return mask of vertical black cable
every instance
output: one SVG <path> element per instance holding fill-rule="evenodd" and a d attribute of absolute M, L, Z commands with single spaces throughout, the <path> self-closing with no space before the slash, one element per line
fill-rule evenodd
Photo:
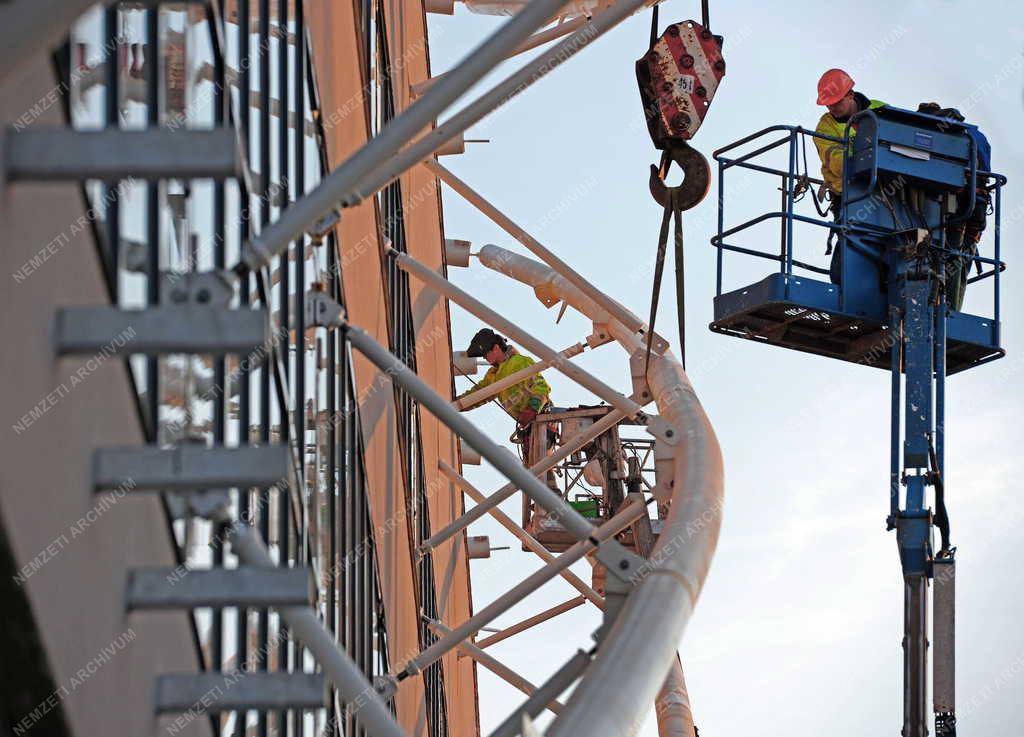
<path fill-rule="evenodd" d="M 349 346 L 346 340 L 342 350 L 346 369 L 343 375 L 345 423 L 344 429 L 345 445 L 342 454 L 345 464 L 345 485 L 343 489 L 344 514 L 343 525 L 345 563 L 342 568 L 344 603 L 341 611 L 343 636 L 342 641 L 344 649 L 354 656 L 355 626 L 358 614 L 353 566 L 356 560 L 356 547 L 358 543 L 356 520 L 358 498 L 361 492 L 357 485 L 355 476 L 358 465 L 355 429 L 357 421 L 355 391 L 350 377 Z M 344 735 L 353 734 L 353 721 L 348 709 L 345 709 Z"/>
<path fill-rule="evenodd" d="M 360 619 L 360 639 L 359 654 L 364 673 L 368 678 L 372 678 L 372 640 L 375 605 L 371 590 L 372 580 L 369 574 L 371 558 L 365 542 L 369 536 L 369 509 L 367 503 L 365 474 L 360 463 L 360 500 L 361 500 L 359 541 L 363 544 L 364 549 L 360 551 L 360 596 L 361 600 L 358 612 Z M 363 737 L 367 734 L 364 728 L 360 726 L 360 735 Z"/>
<path fill-rule="evenodd" d="M 289 202 L 290 166 L 289 130 L 288 59 L 289 55 L 288 34 L 288 0 L 279 0 L 278 10 L 277 58 L 278 142 L 277 150 L 278 172 L 278 193 L 282 215 Z M 280 311 L 280 325 L 284 338 L 281 343 L 285 348 L 282 360 L 286 384 L 291 385 L 290 362 L 288 354 L 289 341 L 288 332 L 291 322 L 290 297 L 289 254 L 287 250 L 278 260 L 278 303 Z M 290 566 L 290 508 L 288 494 L 283 488 L 277 491 L 277 508 L 279 565 L 285 567 Z M 287 628 L 282 617 L 278 616 L 277 667 L 279 671 L 291 670 L 288 660 L 288 645 Z M 282 736 L 288 733 L 292 710 L 280 710 L 275 716 L 277 734 Z M 279 422 L 280 442 L 287 445 L 291 438 L 291 428 L 289 420 L 283 413 Z"/>
<path fill-rule="evenodd" d="M 238 31 L 237 46 L 239 78 L 239 124 L 245 159 L 245 165 L 248 170 L 251 164 L 250 125 L 251 108 L 250 103 L 251 76 L 250 69 L 250 3 L 246 0 L 238 4 Z M 253 357 L 247 357 L 239 368 L 240 395 L 239 400 L 239 445 L 248 445 L 250 440 L 251 408 L 251 377 L 248 363 Z M 248 610 L 241 606 L 237 613 L 236 646 L 236 665 L 241 671 L 248 663 Z M 249 194 L 244 186 L 240 186 L 239 201 L 239 244 L 243 245 L 250 239 L 251 223 L 251 203 Z M 239 518 L 246 521 L 250 521 L 249 489 L 239 489 Z M 242 307 L 251 303 L 251 279 L 247 274 L 240 282 L 240 300 Z M 247 711 L 242 710 L 234 712 L 236 737 L 245 737 Z"/>
<path fill-rule="evenodd" d="M 104 35 L 106 47 L 105 88 L 105 128 L 120 128 L 120 114 L 119 63 L 121 46 L 118 27 L 119 13 L 117 4 L 106 8 L 104 19 Z M 105 211 L 106 241 L 107 249 L 105 254 L 108 280 L 116 304 L 119 293 L 120 213 L 120 181 L 106 182 L 104 193 Z"/>
<path fill-rule="evenodd" d="M 327 617 L 329 629 L 337 643 L 337 625 L 336 621 L 337 607 L 338 526 L 337 419 L 341 410 L 337 403 L 337 386 L 340 378 L 337 369 L 339 331 L 335 330 L 328 335 L 327 360 L 327 398 L 328 416 L 332 419 L 327 425 L 327 475 L 329 546 L 327 589 Z M 341 302 L 341 295 L 338 286 L 338 268 L 334 238 L 330 237 L 328 241 L 327 261 L 329 284 L 325 285 L 332 299 Z M 336 724 L 336 712 L 332 698 L 328 714 L 330 724 Z"/>
<path fill-rule="evenodd" d="M 213 441 L 215 445 L 224 445 L 226 437 L 226 401 L 230 401 L 230 388 L 226 386 L 226 362 L 222 355 L 213 358 L 214 380 L 212 389 L 213 415 Z M 216 39 L 215 17 L 207 17 L 210 27 L 214 69 L 213 100 L 213 121 L 215 129 L 223 127 L 226 117 L 226 107 L 229 97 L 226 92 L 226 68 L 224 56 L 225 50 L 219 48 Z M 213 265 L 215 270 L 222 271 L 226 268 L 225 239 L 226 215 L 226 197 L 225 180 L 217 178 L 213 184 Z M 212 613 L 212 622 L 210 638 L 211 656 L 211 670 L 220 671 L 223 666 L 224 644 L 224 611 L 215 608 Z M 224 565 L 223 531 L 214 527 L 211 543 L 214 569 Z M 222 724 L 220 717 L 215 717 L 219 737 L 219 728 Z M 223 0 L 219 0 L 221 13 L 219 17 L 223 18 Z"/>
<path fill-rule="evenodd" d="M 429 517 L 423 477 L 418 405 L 408 393 L 396 386 L 397 426 L 399 447 L 401 451 L 404 486 L 407 494 L 405 502 L 414 543 L 418 545 L 429 533 Z M 410 369 L 416 370 L 416 345 L 415 326 L 412 316 L 408 274 L 398 268 L 390 258 L 387 263 L 387 287 L 392 350 Z M 443 665 L 439 660 L 423 672 L 428 730 L 431 737 L 441 737 L 446 729 Z M 385 16 L 379 10 L 376 19 L 377 63 L 380 79 L 381 123 L 386 124 L 396 113 Z M 396 180 L 383 189 L 380 196 L 384 215 L 384 233 L 393 248 L 402 253 L 407 252 L 401 184 Z M 429 616 L 436 616 L 436 596 L 432 557 L 426 554 L 415 565 L 415 607 Z M 425 621 L 418 621 L 420 645 L 426 647 L 437 639 Z M 367 579 L 371 581 L 376 572 L 371 566 L 367 571 Z"/>
<path fill-rule="evenodd" d="M 146 12 L 146 37 L 145 54 L 147 113 L 147 125 L 155 129 L 160 123 L 159 69 L 160 65 L 159 42 L 159 9 L 155 6 Z M 159 303 L 160 258 L 160 182 L 152 181 L 147 184 L 147 301 L 151 307 Z M 149 426 L 148 433 L 152 442 L 159 442 L 159 359 L 155 356 L 146 358 L 146 385 Z"/>
<path fill-rule="evenodd" d="M 306 495 L 305 462 L 305 406 L 306 352 L 305 337 L 306 327 L 304 310 L 306 287 L 306 277 L 305 270 L 306 254 L 305 235 L 295 240 L 295 301 L 294 305 L 296 331 L 295 388 L 296 411 L 294 418 L 296 439 L 302 451 L 303 464 L 298 471 L 302 487 L 299 491 L 304 499 Z M 305 111 L 305 78 L 304 74 L 305 58 L 304 23 L 302 3 L 297 2 L 295 7 L 296 13 L 296 60 L 294 72 L 294 89 L 296 113 L 295 174 L 296 198 L 302 197 L 305 192 L 305 149 L 306 141 L 304 133 Z M 303 524 L 308 524 L 308 520 L 303 520 Z"/>
<path fill-rule="evenodd" d="M 337 628 L 334 639 L 344 646 L 346 635 L 345 619 L 348 614 L 347 604 L 348 600 L 346 568 L 349 542 L 348 531 L 350 517 L 348 513 L 350 492 L 348 481 L 348 469 L 352 465 L 348 458 L 349 448 L 349 429 L 353 421 L 349 406 L 348 351 L 344 333 L 340 333 L 337 340 L 337 361 L 330 368 L 337 375 L 340 390 L 338 399 L 340 428 L 336 435 L 338 441 L 333 446 L 336 452 L 334 467 L 338 479 L 337 494 L 338 516 L 336 532 L 338 538 L 334 565 L 337 572 L 336 588 L 338 592 L 336 606 Z M 339 734 L 346 728 L 339 723 L 339 715 L 335 709 L 333 714 L 334 734 Z M 336 274 L 335 283 L 341 285 L 340 264 L 335 264 L 332 274 Z M 336 701 L 332 698 L 332 711 Z"/>
<path fill-rule="evenodd" d="M 304 235 L 296 239 L 293 244 L 295 256 L 294 315 L 296 343 L 294 385 L 295 399 L 294 430 L 302 461 L 298 470 L 299 495 L 303 500 L 307 498 L 305 459 L 305 443 L 306 359 L 305 336 L 306 332 L 305 311 L 306 277 L 305 272 L 306 240 Z M 295 112 L 294 162 L 295 192 L 296 199 L 302 198 L 306 191 L 305 163 L 306 157 L 305 116 L 307 52 L 305 31 L 304 2 L 296 0 L 294 7 L 295 16 L 294 21 L 295 46 L 292 84 L 293 104 Z M 305 648 L 296 643 L 297 670 L 302 670 L 305 659 Z M 307 539 L 309 520 L 302 518 L 299 522 L 302 532 L 297 544 L 302 551 L 301 540 Z M 297 715 L 297 728 L 302 730 L 301 715 Z"/>
<path fill-rule="evenodd" d="M 260 179 L 259 204 L 261 231 L 270 221 L 272 182 L 270 132 L 271 119 L 270 100 L 270 9 L 269 0 L 260 0 L 259 5 L 258 61 L 259 65 L 259 159 Z M 259 374 L 260 443 L 267 446 L 270 441 L 270 389 L 272 361 L 269 355 L 262 358 Z M 258 646 L 256 668 L 260 671 L 268 670 L 269 610 L 261 607 L 257 615 L 257 638 Z M 269 513 L 270 489 L 258 489 L 258 512 L 260 533 L 265 545 L 270 543 Z M 261 710 L 257 714 L 257 733 L 262 737 L 267 737 L 267 713 Z M 272 302 L 265 305 L 268 312 L 273 313 Z"/>

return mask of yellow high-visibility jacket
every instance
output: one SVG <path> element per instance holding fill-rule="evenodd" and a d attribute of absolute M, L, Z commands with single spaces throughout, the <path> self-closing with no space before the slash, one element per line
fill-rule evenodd
<path fill-rule="evenodd" d="M 550 387 L 541 374 L 536 374 L 501 391 L 497 396 L 498 400 L 507 411 L 515 417 L 528 408 L 539 412 L 544 406 L 550 403 Z M 461 399 L 493 383 L 535 363 L 532 358 L 518 353 L 514 348 L 510 348 L 505 360 L 497 366 L 492 366 L 478 384 L 470 390 L 460 395 Z M 467 410 L 480 406 L 484 402 L 468 405 Z"/>
<path fill-rule="evenodd" d="M 828 189 L 837 194 L 842 192 L 843 172 L 843 156 L 842 143 L 815 138 L 814 142 L 822 162 L 821 170 L 823 179 Z M 815 131 L 820 134 L 842 139 L 845 133 L 846 123 L 838 120 L 827 112 L 820 118 Z M 874 109 L 885 106 L 885 102 L 869 99 L 859 93 L 855 93 L 859 101 L 866 102 L 867 109 Z M 851 128 L 850 132 L 851 142 L 856 133 L 856 128 Z"/>

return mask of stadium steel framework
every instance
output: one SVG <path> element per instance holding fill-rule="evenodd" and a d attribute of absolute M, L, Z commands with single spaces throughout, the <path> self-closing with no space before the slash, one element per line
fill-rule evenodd
<path fill-rule="evenodd" d="M 5 614 L 2 723 L 7 733 L 69 733 L 466 735 L 479 733 L 474 661 L 528 693 L 493 735 L 529 734 L 545 707 L 556 712 L 547 735 L 632 735 L 656 703 L 661 735 L 691 735 L 693 727 L 676 647 L 699 595 L 717 541 L 723 490 L 718 443 L 683 369 L 659 335 L 645 367 L 646 325 L 435 160 L 461 145 L 463 131 L 644 6 L 643 0 L 621 0 L 586 11 L 562 0 L 531 0 L 449 72 L 429 78 L 423 5 L 401 0 L 344 4 L 293 0 L 237 2 L 13 2 L 0 8 L 4 111 L 3 259 L 14 280 L 5 297 L 4 329 L 24 350 L 6 352 L 3 364 L 14 422 L 0 497 Z M 563 439 L 556 454 L 529 468 L 453 408 L 448 300 L 465 308 L 606 403 L 605 418 Z M 572 349 L 558 352 L 448 280 L 439 190 L 441 181 L 482 211 L 540 260 L 488 245 L 478 262 L 577 310 L 594 324 L 593 334 Z M 493 619 L 558 575 L 603 611 L 603 627 L 536 687 L 495 660 L 474 637 Z M 522 529 L 513 532 L 546 563 L 488 605 L 472 611 L 465 527 L 517 491 L 559 524 L 571 540 L 554 556 Z M 644 488 L 638 462 L 631 493 L 597 525 L 542 480 L 545 472 L 621 421 L 647 429 L 655 479 Z M 572 361 L 581 350 L 614 341 L 625 351 L 633 383 L 618 391 Z M 483 498 L 460 474 L 472 450 L 508 478 L 509 484 L 465 514 L 461 494 Z M 501 60 L 548 43 L 519 70 L 443 120 L 437 118 Z M 606 573 L 600 594 L 568 570 L 584 558 Z M 653 549 L 638 539 L 640 521 L 658 524 Z M 566 610 L 527 619 L 511 635 Z"/>

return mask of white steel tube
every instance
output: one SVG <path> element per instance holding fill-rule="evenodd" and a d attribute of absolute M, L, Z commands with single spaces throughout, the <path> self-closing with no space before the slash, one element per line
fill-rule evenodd
<path fill-rule="evenodd" d="M 428 160 L 423 162 L 426 167 L 467 201 L 543 261 L 551 268 L 566 279 L 597 306 L 598 310 L 588 314 L 595 322 L 606 322 L 609 314 L 633 332 L 646 337 L 647 325 L 619 303 L 606 295 L 487 200 L 449 170 L 435 160 Z M 655 332 L 651 350 L 660 353 L 669 347 L 667 342 Z"/>
<path fill-rule="evenodd" d="M 359 183 L 356 198 L 365 198 L 378 191 L 411 167 L 427 158 L 449 139 L 459 134 L 514 97 L 580 51 L 642 6 L 644 0 L 620 0 L 607 10 L 594 17 L 591 22 L 562 41 L 541 52 L 519 70 L 416 141 Z M 433 87 L 426 94 L 433 92 Z"/>
<path fill-rule="evenodd" d="M 649 560 L 634 579 L 636 583 L 582 682 L 576 687 L 565 708 L 546 733 L 550 737 L 598 734 L 617 737 L 636 734 L 665 681 L 680 638 L 692 612 L 711 563 L 720 528 L 723 497 L 722 457 L 715 434 L 680 364 L 668 350 L 662 355 L 652 354 L 647 378 L 662 416 L 682 434 L 676 450 L 673 492 L 669 515 Z M 535 288 L 543 285 L 592 320 L 600 308 L 589 296 L 545 265 L 495 246 L 486 246 L 479 255 L 481 263 Z M 630 355 L 643 347 L 640 337 L 616 320 L 609 323 L 611 333 Z"/>
<path fill-rule="evenodd" d="M 657 696 L 655 706 L 659 737 L 691 737 L 695 734 L 694 723 L 687 689 L 679 657 L 677 655 Z"/>
<path fill-rule="evenodd" d="M 488 510 L 492 516 L 527 547 L 547 563 L 554 562 L 554 556 L 538 541 L 499 509 L 493 507 Z M 439 463 L 439 468 L 444 475 L 475 501 L 480 505 L 485 499 L 481 492 L 450 466 L 442 460 Z M 581 579 L 567 569 L 560 572 L 563 578 L 598 607 L 603 609 L 604 599 L 594 590 Z"/>
<path fill-rule="evenodd" d="M 568 0 L 532 0 L 529 4 L 482 43 L 411 106 L 388 123 L 383 130 L 324 178 L 314 190 L 292 203 L 279 219 L 270 224 L 243 248 L 241 261 L 253 271 L 269 264 L 273 256 L 278 255 L 313 224 L 339 206 L 346 207 L 358 203 L 363 197 L 357 193 L 357 186 L 372 172 L 379 169 L 423 130 L 431 126 L 438 116 L 557 13 Z M 446 138 L 436 138 L 436 148 L 464 129 L 452 130 Z"/>
<path fill-rule="evenodd" d="M 464 641 L 458 645 L 458 650 L 495 674 L 528 696 L 536 692 L 538 687 L 472 643 Z M 443 635 L 452 632 L 449 628 L 439 621 L 434 619 L 427 619 L 431 628 Z M 554 713 L 559 713 L 564 706 L 556 700 L 552 700 L 545 707 Z"/>
<path fill-rule="evenodd" d="M 507 717 L 505 721 L 494 730 L 489 737 L 515 737 L 520 734 L 524 715 L 530 718 L 534 718 L 542 712 L 543 706 L 548 700 L 562 693 L 572 685 L 587 668 L 591 660 L 590 654 L 580 650 L 545 682 L 537 691 Z"/>
<path fill-rule="evenodd" d="M 476 390 L 453 402 L 453 407 L 461 412 L 471 406 L 481 404 L 505 389 L 552 366 L 554 362 L 543 360 L 534 363 L 529 366 L 484 387 Z M 566 359 L 571 358 L 583 352 L 586 344 L 578 343 L 561 351 L 559 355 Z"/>
<path fill-rule="evenodd" d="M 544 360 L 557 370 L 613 406 L 632 416 L 642 412 L 642 407 L 633 400 L 619 392 L 588 372 L 566 359 L 562 355 L 453 284 L 442 276 L 408 255 L 392 249 L 388 252 L 393 256 L 398 266 L 407 272 L 415 275 L 423 281 L 480 319 L 512 338 Z"/>
<path fill-rule="evenodd" d="M 352 659 L 336 645 L 333 638 L 310 607 L 281 607 L 279 612 L 292 634 L 310 650 L 330 681 L 358 716 L 360 722 L 373 737 L 406 737 L 383 701 Z M 268 552 L 252 526 L 240 521 L 232 524 L 230 538 L 233 551 L 243 564 L 262 567 L 275 567 Z"/>
<path fill-rule="evenodd" d="M 560 38 L 585 26 L 590 19 L 583 16 L 578 16 L 540 31 L 532 35 L 516 48 L 508 58 L 512 58 L 553 40 Z"/>
<path fill-rule="evenodd" d="M 560 38 L 584 26 L 590 19 L 580 16 L 535 33 L 527 39 L 506 58 L 512 58 L 553 40 Z M 444 72 L 428 78 L 423 82 L 412 86 L 413 95 L 421 95 L 437 81 L 448 73 Z"/>
<path fill-rule="evenodd" d="M 626 417 L 626 414 L 618 410 L 613 410 L 589 427 L 564 441 L 556 452 L 529 468 L 529 472 L 536 477 L 545 473 L 556 465 Z M 420 549 L 425 552 L 437 547 L 455 534 L 464 529 L 510 497 L 519 489 L 516 484 L 510 482 L 460 517 L 422 543 Z"/>
<path fill-rule="evenodd" d="M 490 646 L 529 629 L 537 625 L 547 621 L 561 614 L 583 605 L 587 599 L 583 596 L 578 596 L 572 599 L 550 608 L 506 628 L 482 640 L 477 641 L 473 644 L 482 650 Z"/>
<path fill-rule="evenodd" d="M 407 675 L 418 673 L 435 662 L 459 643 L 473 636 L 483 627 L 546 583 L 563 570 L 596 549 L 634 521 L 640 515 L 646 513 L 646 505 L 638 503 L 631 503 L 626 505 L 615 515 L 599 527 L 591 527 L 592 534 L 588 539 L 580 540 L 552 561 L 536 571 L 475 614 L 442 638 L 408 661 L 402 672 Z"/>
<path fill-rule="evenodd" d="M 346 326 L 346 336 L 351 344 L 444 424 L 462 437 L 507 478 L 558 519 L 565 529 L 581 540 L 589 540 L 595 531 L 592 523 L 582 516 L 561 497 L 530 473 L 509 450 L 500 446 L 458 412 L 397 357 L 381 346 L 367 332 L 352 326 Z"/>

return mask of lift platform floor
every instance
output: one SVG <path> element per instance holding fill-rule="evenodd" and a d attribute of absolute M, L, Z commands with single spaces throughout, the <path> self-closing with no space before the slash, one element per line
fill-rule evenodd
<path fill-rule="evenodd" d="M 715 332 L 883 369 L 890 370 L 892 338 L 886 320 L 884 300 L 880 294 L 877 308 L 866 314 L 852 314 L 839 311 L 839 287 L 823 281 L 775 273 L 756 283 L 717 296 L 714 301 L 714 320 L 709 327 Z M 998 344 L 998 324 L 990 319 L 955 311 L 947 319 L 946 374 L 952 374 L 1002 357 L 1006 353 Z"/>

